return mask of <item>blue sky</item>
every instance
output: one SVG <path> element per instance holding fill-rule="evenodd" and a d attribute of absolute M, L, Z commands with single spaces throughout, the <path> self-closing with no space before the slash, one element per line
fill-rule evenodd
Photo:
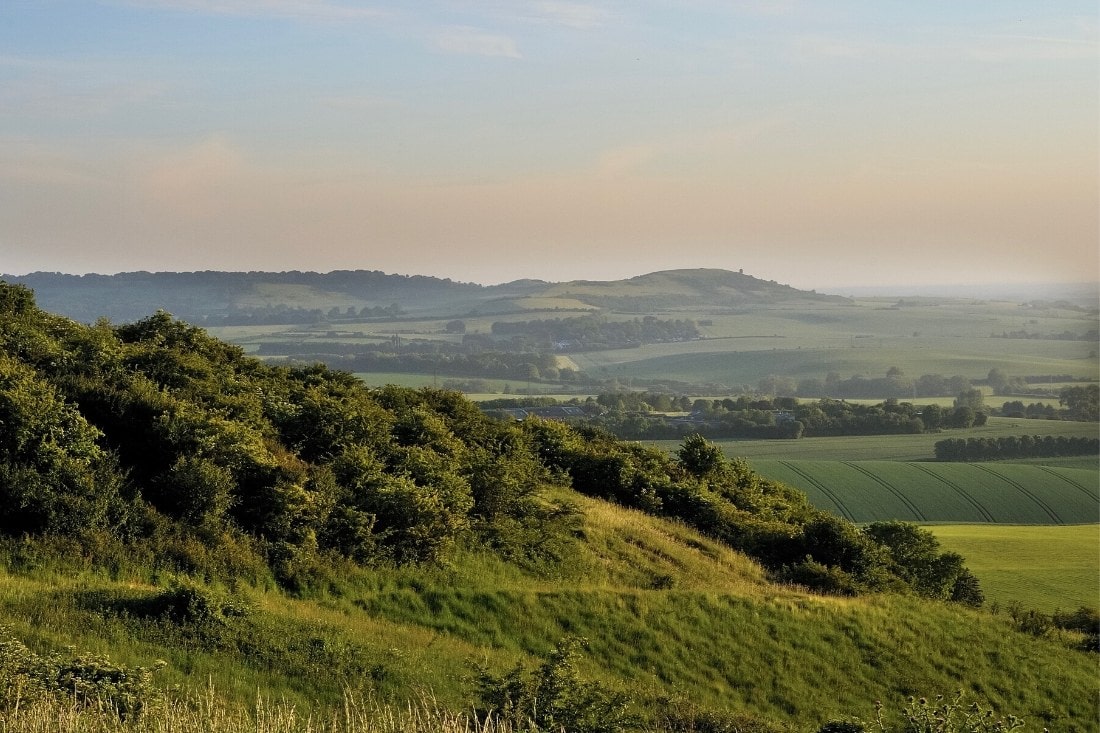
<path fill-rule="evenodd" d="M 0 5 L 0 271 L 377 269 L 491 283 L 522 277 L 608 279 L 679 267 L 725 267 L 808 288 L 885 284 L 1096 280 L 1098 273 L 1098 17 L 1094 2 L 805 2 L 434 0 L 411 2 L 337 0 L 10 0 Z"/>

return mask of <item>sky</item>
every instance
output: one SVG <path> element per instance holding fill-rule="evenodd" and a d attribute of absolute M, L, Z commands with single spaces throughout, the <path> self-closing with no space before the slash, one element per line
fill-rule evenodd
<path fill-rule="evenodd" d="M 609 280 L 673 268 L 722 267 L 809 289 L 878 285 L 1094 281 L 1100 278 L 1100 54 L 1098 6 L 1089 1 L 945 0 L 714 0 L 4 0 L 0 5 L 0 273 L 369 269 L 491 284 L 520 278 Z"/>

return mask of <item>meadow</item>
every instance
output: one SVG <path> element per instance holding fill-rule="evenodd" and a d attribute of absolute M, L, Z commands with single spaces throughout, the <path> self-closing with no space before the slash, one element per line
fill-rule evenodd
<path fill-rule="evenodd" d="M 929 525 L 928 527 L 945 548 L 963 555 L 969 568 L 980 578 L 988 603 L 1000 604 L 1001 609 L 1012 603 L 1050 613 L 1056 610 L 1069 611 L 1082 606 L 1100 608 L 1100 525 L 1094 524 L 1061 527 L 972 524 Z"/>
<path fill-rule="evenodd" d="M 585 515 L 583 552 L 557 577 L 531 575 L 481 552 L 466 552 L 444 567 L 349 572 L 313 597 L 291 598 L 267 585 L 198 586 L 203 595 L 234 599 L 242 614 L 175 624 L 125 611 L 163 592 L 174 581 L 125 564 L 111 572 L 53 565 L 57 558 L 6 545 L 0 572 L 0 625 L 37 650 L 71 646 L 132 666 L 168 662 L 158 678 L 163 685 L 179 685 L 180 695 L 207 696 L 210 711 L 228 723 L 236 714 L 254 722 L 256 730 L 304 730 L 304 721 L 331 721 L 365 701 L 394 715 L 406 715 L 427 700 L 436 714 L 472 709 L 474 668 L 479 664 L 502 673 L 519 663 L 530 669 L 563 637 L 583 636 L 588 643 L 576 665 L 580 677 L 625 692 L 640 710 L 755 720 L 759 731 L 810 731 L 831 717 L 873 717 L 876 698 L 897 711 L 908 696 L 952 694 L 959 689 L 999 711 L 1025 716 L 1031 730 L 1090 731 L 1097 716 L 1094 657 L 1068 648 L 1075 640 L 1060 633 L 1039 638 L 1018 632 L 1007 615 L 897 595 L 874 595 L 856 599 L 819 596 L 768 582 L 758 565 L 687 528 L 594 500 L 581 499 Z M 665 726 L 659 716 L 647 724 L 650 730 L 684 730 Z M 257 713 L 257 689 L 264 693 Z"/>

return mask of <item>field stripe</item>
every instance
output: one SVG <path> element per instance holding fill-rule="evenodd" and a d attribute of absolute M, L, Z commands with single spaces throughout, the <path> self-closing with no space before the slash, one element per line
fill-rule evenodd
<path fill-rule="evenodd" d="M 852 513 L 834 492 L 801 468 L 797 467 L 788 461 L 780 461 L 778 462 L 804 479 L 811 485 L 819 490 L 830 499 L 831 499 L 845 517 L 851 521 L 855 522 L 857 521 Z"/>
<path fill-rule="evenodd" d="M 927 467 L 919 463 L 912 462 L 907 465 L 915 467 L 927 475 L 939 481 L 955 491 L 966 501 L 977 510 L 985 520 L 991 523 L 996 523 L 996 521 L 990 512 L 979 502 L 961 487 L 951 480 L 932 471 Z"/>
<path fill-rule="evenodd" d="M 863 467 L 853 462 L 845 461 L 844 464 L 866 476 L 890 492 L 895 496 L 908 508 L 912 511 L 915 517 L 920 521 L 928 521 L 926 517 L 921 510 L 902 493 L 893 486 L 874 473 Z"/>
<path fill-rule="evenodd" d="M 1096 494 L 1087 487 L 1078 483 L 1067 476 L 1047 466 L 1038 466 L 1039 469 L 1045 473 L 1061 479 L 1073 487 L 1081 491 L 1091 500 L 1096 501 L 1100 499 Z"/>
<path fill-rule="evenodd" d="M 1014 487 L 1037 504 L 1056 524 L 1065 524 L 1058 514 L 1047 504 L 1026 488 L 1012 478 L 991 468 L 991 467 L 979 464 L 972 464 L 976 468 L 996 477 L 1004 481 Z"/>

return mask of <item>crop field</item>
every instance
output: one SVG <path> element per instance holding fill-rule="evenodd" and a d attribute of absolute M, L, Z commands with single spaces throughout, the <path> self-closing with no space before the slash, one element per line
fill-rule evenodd
<path fill-rule="evenodd" d="M 1078 524 L 1100 522 L 1100 490 L 1096 472 L 1080 469 L 1054 468 L 1036 465 L 873 461 L 752 460 L 752 467 L 766 477 L 791 485 L 806 493 L 814 505 L 833 511 L 860 523 L 894 519 L 913 522 L 940 522 L 1028 524 Z"/>
<path fill-rule="evenodd" d="M 797 338 L 779 337 L 714 339 L 677 344 L 655 344 L 637 348 L 581 354 L 575 359 L 584 370 L 597 376 L 721 383 L 726 385 L 753 384 L 765 376 L 774 374 L 796 379 L 825 377 L 831 371 L 846 377 L 857 375 L 879 377 L 894 365 L 910 376 L 925 374 L 962 375 L 972 379 L 984 378 L 990 369 L 999 368 L 1012 375 L 1063 374 L 1086 377 L 1097 373 L 1095 345 L 1083 342 L 1027 341 L 988 338 L 969 340 L 914 339 L 910 341 L 883 338 L 853 339 L 844 338 L 829 345 L 815 341 L 801 344 Z"/>
<path fill-rule="evenodd" d="M 929 526 L 944 548 L 959 553 L 979 579 L 988 602 L 1004 605 L 1016 602 L 1026 609 L 1034 608 L 1048 613 L 1057 609 L 1068 611 L 1084 606 L 1100 607 L 1100 526 L 1095 524 L 1072 526 L 1024 526 L 959 524 Z"/>
<path fill-rule="evenodd" d="M 1097 425 L 1093 423 L 1049 420 L 1004 418 L 989 418 L 986 426 L 935 433 L 887 435 L 820 437 L 801 438 L 795 441 L 785 440 L 715 440 L 729 458 L 740 457 L 755 461 L 759 459 L 778 460 L 836 460 L 859 461 L 877 460 L 900 461 L 933 461 L 935 442 L 949 438 L 964 438 L 977 437 L 990 438 L 1025 435 L 1081 437 L 1097 437 Z M 1098 468 L 1097 457 L 1067 459 L 1042 459 L 1043 463 Z M 679 441 L 663 440 L 649 443 L 666 450 L 675 451 L 679 446 Z"/>

